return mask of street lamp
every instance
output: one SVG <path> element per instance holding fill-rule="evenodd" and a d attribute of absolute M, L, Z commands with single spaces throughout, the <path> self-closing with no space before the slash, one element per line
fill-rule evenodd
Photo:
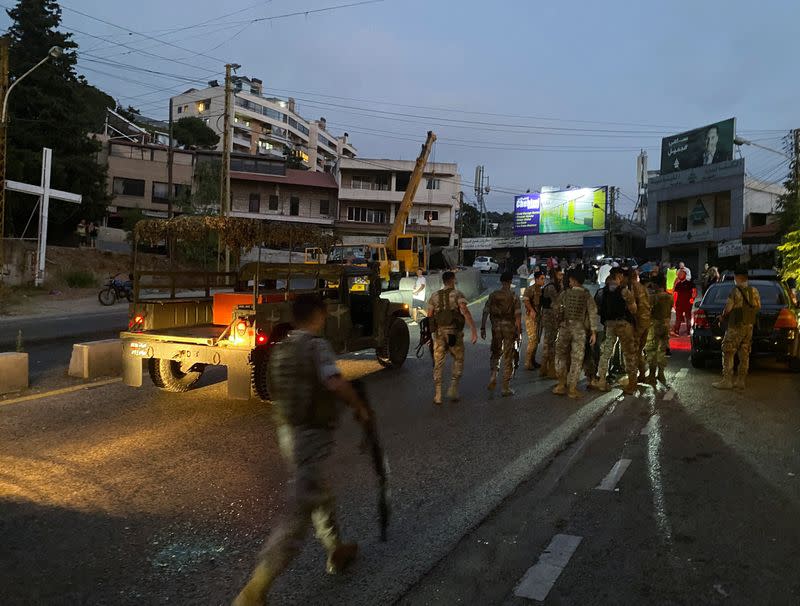
<path fill-rule="evenodd" d="M 15 86 L 21 81 L 46 62 L 51 58 L 56 59 L 63 55 L 63 48 L 56 46 L 52 46 L 47 55 L 40 61 L 26 72 L 15 80 L 9 87 L 3 100 L 2 113 L 0 116 L 0 120 L 4 125 L 6 122 L 7 104 L 9 95 Z"/>
<path fill-rule="evenodd" d="M 791 160 L 792 156 L 783 152 L 774 149 L 739 137 L 734 137 L 734 143 L 739 146 L 748 145 L 760 148 L 774 153 L 782 156 L 786 158 Z"/>

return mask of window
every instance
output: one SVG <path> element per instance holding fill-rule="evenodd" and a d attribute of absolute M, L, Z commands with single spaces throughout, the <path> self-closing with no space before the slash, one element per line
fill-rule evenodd
<path fill-rule="evenodd" d="M 269 198 L 268 207 L 270 211 L 277 211 L 279 207 L 279 199 L 278 195 L 269 195 Z"/>
<path fill-rule="evenodd" d="M 196 109 L 198 113 L 202 113 L 210 109 L 211 102 L 210 98 L 205 100 L 199 101 L 196 104 Z"/>
<path fill-rule="evenodd" d="M 152 201 L 155 203 L 168 203 L 168 184 L 159 182 L 153 182 L 152 187 Z"/>
<path fill-rule="evenodd" d="M 325 199 L 324 200 L 320 200 L 320 204 L 319 209 L 320 215 L 327 216 L 329 215 L 330 205 L 329 200 Z"/>
<path fill-rule="evenodd" d="M 113 190 L 114 194 L 119 195 L 133 196 L 140 197 L 144 197 L 145 193 L 145 182 L 144 180 L 115 177 L 113 181 Z"/>
<path fill-rule="evenodd" d="M 249 196 L 249 207 L 248 209 L 250 213 L 260 213 L 260 193 L 251 193 Z"/>
<path fill-rule="evenodd" d="M 177 113 L 180 114 L 183 112 L 183 108 L 182 106 L 178 106 L 177 109 Z"/>
<path fill-rule="evenodd" d="M 429 221 L 438 221 L 439 217 L 439 211 L 433 211 L 427 210 L 429 211 L 424 211 L 424 213 L 423 217 L 426 222 Z"/>
<path fill-rule="evenodd" d="M 298 197 L 290 197 L 290 216 L 298 216 L 300 208 L 300 201 Z"/>
<path fill-rule="evenodd" d="M 731 223 L 731 207 L 730 192 L 724 192 L 714 196 L 714 228 L 721 228 L 730 227 Z"/>
<path fill-rule="evenodd" d="M 373 177 L 369 176 L 354 175 L 351 179 L 351 185 L 353 189 L 388 191 L 389 189 L 390 180 L 389 175 L 382 175 L 380 174 Z"/>
<path fill-rule="evenodd" d="M 665 204 L 664 211 L 665 211 L 666 231 L 681 232 L 688 231 L 688 218 L 687 203 L 685 199 L 671 201 Z"/>
<path fill-rule="evenodd" d="M 358 207 L 348 207 L 348 221 L 375 223 L 386 223 L 386 213 L 384 210 L 370 209 Z"/>
<path fill-rule="evenodd" d="M 440 188 L 440 179 L 436 178 L 427 178 L 426 181 L 426 189 L 431 190 L 439 190 Z"/>

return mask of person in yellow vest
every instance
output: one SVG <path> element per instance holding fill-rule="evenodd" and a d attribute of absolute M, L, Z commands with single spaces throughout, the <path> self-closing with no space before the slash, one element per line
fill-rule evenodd
<path fill-rule="evenodd" d="M 669 267 L 666 271 L 666 289 L 668 293 L 673 293 L 674 285 L 677 279 L 678 275 L 678 270 L 671 263 Z"/>
<path fill-rule="evenodd" d="M 720 322 L 729 321 L 721 346 L 723 358 L 722 380 L 712 383 L 713 387 L 719 389 L 744 389 L 746 377 L 748 372 L 753 330 L 754 325 L 761 307 L 760 295 L 756 288 L 749 286 L 747 269 L 740 267 L 735 272 L 735 284 L 729 296 L 725 307 L 720 317 Z M 733 377 L 734 354 L 738 355 L 739 361 L 738 374 L 734 382 Z"/>

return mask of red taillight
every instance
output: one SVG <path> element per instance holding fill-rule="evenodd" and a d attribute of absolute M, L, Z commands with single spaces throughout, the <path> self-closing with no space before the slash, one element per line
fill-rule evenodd
<path fill-rule="evenodd" d="M 143 316 L 139 315 L 140 316 L 136 316 L 133 321 L 134 321 L 135 324 L 139 324 L 143 323 L 143 319 L 144 320 Z"/>
<path fill-rule="evenodd" d="M 136 329 L 141 329 L 144 322 L 144 316 L 140 314 L 135 316 L 130 320 L 129 325 L 129 329 L 133 330 Z"/>
<path fill-rule="evenodd" d="M 706 329 L 711 327 L 710 322 L 706 313 L 703 309 L 697 309 L 694 313 L 693 317 L 692 322 L 694 328 L 706 328 Z"/>
<path fill-rule="evenodd" d="M 797 329 L 798 325 L 796 316 L 787 308 L 782 308 L 779 313 L 774 328 L 777 329 Z"/>
<path fill-rule="evenodd" d="M 262 344 L 266 343 L 267 339 L 266 335 L 260 333 L 259 335 L 258 333 L 256 340 L 258 344 Z"/>

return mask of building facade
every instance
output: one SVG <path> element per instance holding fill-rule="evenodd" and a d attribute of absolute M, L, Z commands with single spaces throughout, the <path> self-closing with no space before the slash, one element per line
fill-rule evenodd
<path fill-rule="evenodd" d="M 342 158 L 335 176 L 339 185 L 339 203 L 335 223 L 337 233 L 345 244 L 357 244 L 385 241 L 393 224 L 414 167 L 415 161 L 350 158 Z M 456 163 L 427 163 L 425 170 L 406 224 L 406 233 L 416 233 L 429 238 L 432 245 L 453 246 L 456 238 L 456 215 L 460 200 L 461 180 Z"/>
<path fill-rule="evenodd" d="M 277 158 L 285 157 L 286 147 L 297 157 L 305 168 L 313 171 L 331 172 L 338 158 L 356 157 L 357 151 L 349 142 L 347 133 L 337 137 L 328 132 L 326 119 L 308 120 L 297 113 L 295 100 L 291 98 L 286 100 L 263 96 L 263 85 L 260 79 L 236 76 L 232 79 L 233 89 L 231 124 L 233 152 Z M 221 137 L 217 149 L 221 151 L 224 120 L 225 88 L 216 81 L 211 81 L 206 89 L 191 89 L 171 99 L 173 120 L 178 120 L 184 117 L 199 117 Z"/>

